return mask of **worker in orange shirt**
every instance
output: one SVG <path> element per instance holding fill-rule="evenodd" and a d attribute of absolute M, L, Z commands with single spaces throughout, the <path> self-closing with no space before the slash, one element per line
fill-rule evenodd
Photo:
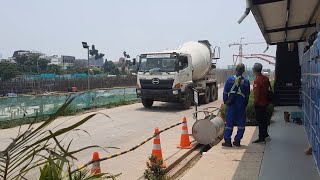
<path fill-rule="evenodd" d="M 268 92 L 270 84 L 269 79 L 261 73 L 263 66 L 259 63 L 255 63 L 253 69 L 254 74 L 255 72 L 256 78 L 254 84 L 253 90 L 254 94 L 254 104 L 255 108 L 256 120 L 258 122 L 259 126 L 259 138 L 256 140 L 252 142 L 254 143 L 265 143 L 265 139 L 269 137 L 268 131 L 267 130 L 268 126 L 267 115 L 267 108 L 269 103 L 268 96 Z"/>

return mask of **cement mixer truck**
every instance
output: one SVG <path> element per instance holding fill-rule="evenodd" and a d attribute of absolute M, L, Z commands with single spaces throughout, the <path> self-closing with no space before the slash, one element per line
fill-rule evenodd
<path fill-rule="evenodd" d="M 216 61 L 220 58 L 220 48 L 218 47 L 212 49 L 211 44 L 206 40 L 196 42 L 188 42 L 173 50 L 167 50 L 159 52 L 153 52 L 141 54 L 134 61 L 134 63 L 138 62 L 137 85 L 136 92 L 138 98 L 141 98 L 142 103 L 145 108 L 151 108 L 155 100 L 156 101 L 180 103 L 182 108 L 189 109 L 193 101 L 194 94 L 193 91 L 198 91 L 200 102 L 206 104 L 217 99 L 218 95 L 218 91 L 217 82 L 215 76 Z M 218 52 L 214 52 L 217 48 Z"/>

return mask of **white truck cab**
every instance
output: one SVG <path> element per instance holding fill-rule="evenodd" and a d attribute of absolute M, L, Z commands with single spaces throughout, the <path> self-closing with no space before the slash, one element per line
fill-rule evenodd
<path fill-rule="evenodd" d="M 217 99 L 217 85 L 214 72 L 215 68 L 214 55 L 212 51 L 210 43 L 207 41 L 200 41 L 196 42 L 190 42 L 186 43 L 174 50 L 170 50 L 159 52 L 155 52 L 145 53 L 138 56 L 137 90 L 136 88 L 137 97 L 141 98 L 143 106 L 147 108 L 152 107 L 154 101 L 171 102 L 180 103 L 184 109 L 190 108 L 193 98 L 192 89 L 196 89 L 200 94 L 203 103 L 208 103 L 213 100 Z"/>

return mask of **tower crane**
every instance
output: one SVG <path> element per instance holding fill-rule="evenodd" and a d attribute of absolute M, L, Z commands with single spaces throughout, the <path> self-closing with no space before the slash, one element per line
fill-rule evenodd
<path fill-rule="evenodd" d="M 242 40 L 246 38 L 241 37 L 240 40 L 240 42 L 239 43 L 235 43 L 229 44 L 229 47 L 234 46 L 239 46 L 239 56 L 238 55 L 237 58 L 238 58 L 239 57 L 239 61 L 241 63 L 242 63 L 243 47 L 243 46 L 247 45 L 258 44 L 265 44 L 265 42 L 255 42 L 243 43 Z M 236 61 L 234 61 L 234 65 L 236 65 L 237 61 L 238 60 L 236 59 Z M 266 51 L 268 48 L 267 46 L 267 48 Z"/>

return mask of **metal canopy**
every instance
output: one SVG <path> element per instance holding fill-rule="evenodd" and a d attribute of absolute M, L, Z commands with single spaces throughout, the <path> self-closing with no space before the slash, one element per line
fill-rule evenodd
<path fill-rule="evenodd" d="M 251 0 L 250 8 L 265 39 L 268 44 L 274 44 L 282 42 L 298 42 L 305 41 L 311 33 L 315 32 L 316 24 L 320 22 L 320 0 Z"/>

